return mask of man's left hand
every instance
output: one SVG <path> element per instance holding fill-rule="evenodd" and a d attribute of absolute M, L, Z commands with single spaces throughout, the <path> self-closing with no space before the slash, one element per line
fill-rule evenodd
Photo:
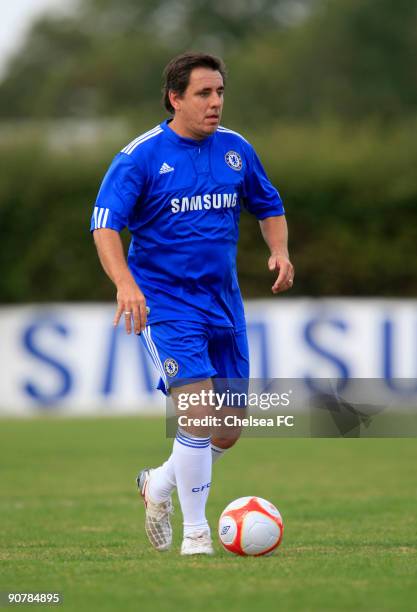
<path fill-rule="evenodd" d="M 272 287 L 272 292 L 275 294 L 285 291 L 292 288 L 294 279 L 294 268 L 287 255 L 272 254 L 268 261 L 268 267 L 270 271 L 278 270 L 278 275 L 277 279 Z"/>

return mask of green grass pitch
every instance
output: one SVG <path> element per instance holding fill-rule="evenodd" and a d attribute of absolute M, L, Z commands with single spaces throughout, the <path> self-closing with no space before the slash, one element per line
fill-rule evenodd
<path fill-rule="evenodd" d="M 242 610 L 338 610 L 395 611 L 417 610 L 417 439 L 244 439 L 215 466 L 207 513 L 215 536 L 218 516 L 227 503 L 243 495 L 258 495 L 271 500 L 282 511 L 285 528 L 283 544 L 274 556 L 267 558 L 238 558 L 224 552 L 217 541 L 215 557 L 181 558 L 178 552 L 181 535 L 178 502 L 174 519 L 174 549 L 168 553 L 157 553 L 149 547 L 143 529 L 144 511 L 135 489 L 135 475 L 141 467 L 159 464 L 168 454 L 172 441 L 166 439 L 163 419 L 130 418 L 0 420 L 1 478 L 0 532 L 1 548 L 0 591 L 58 591 L 64 594 L 63 610 L 115 611 L 138 610 L 200 610 L 208 611 Z"/>

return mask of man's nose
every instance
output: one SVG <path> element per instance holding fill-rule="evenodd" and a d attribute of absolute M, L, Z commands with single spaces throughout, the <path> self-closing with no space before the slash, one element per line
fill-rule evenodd
<path fill-rule="evenodd" d="M 220 95 L 217 93 L 216 93 L 212 95 L 210 99 L 210 105 L 215 108 L 217 108 L 221 106 L 222 99 Z"/>

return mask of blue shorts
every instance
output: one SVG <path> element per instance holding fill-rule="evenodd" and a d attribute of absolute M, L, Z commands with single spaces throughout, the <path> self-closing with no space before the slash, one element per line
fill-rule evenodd
<path fill-rule="evenodd" d="M 249 354 L 246 330 L 236 333 L 233 328 L 220 327 L 189 321 L 171 321 L 148 325 L 140 336 L 160 375 L 159 387 L 167 396 L 170 387 L 188 384 L 197 380 L 204 380 L 212 377 L 216 388 L 215 379 L 231 380 L 234 387 L 238 386 L 241 391 L 246 387 L 249 376 Z M 245 379 L 240 386 L 236 379 Z"/>

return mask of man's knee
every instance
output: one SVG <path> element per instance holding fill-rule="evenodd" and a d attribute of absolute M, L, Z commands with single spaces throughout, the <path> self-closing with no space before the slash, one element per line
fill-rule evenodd
<path fill-rule="evenodd" d="M 236 432 L 236 433 L 231 434 L 226 437 L 213 437 L 212 435 L 211 442 L 214 446 L 224 449 L 227 449 L 232 447 L 238 440 L 240 436 L 240 432 Z"/>

